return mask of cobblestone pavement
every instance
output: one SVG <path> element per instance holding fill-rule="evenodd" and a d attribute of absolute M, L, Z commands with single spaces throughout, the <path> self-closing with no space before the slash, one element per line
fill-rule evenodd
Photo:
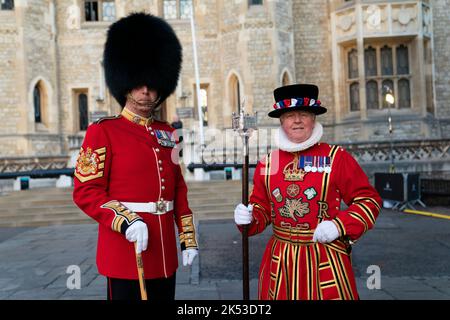
<path fill-rule="evenodd" d="M 384 209 L 374 229 L 367 234 L 353 247 L 353 261 L 359 292 L 362 299 L 380 299 L 384 300 L 405 299 L 450 299 L 450 220 L 438 219 L 395 212 Z M 26 300 L 31 299 L 76 299 L 103 300 L 106 296 L 106 279 L 98 274 L 95 262 L 97 228 L 95 224 L 87 224 L 29 228 L 0 228 L 0 299 Z M 231 219 L 213 221 L 200 221 L 198 228 L 200 247 L 200 254 L 191 267 L 180 266 L 177 273 L 177 289 L 176 298 L 182 300 L 242 299 L 240 244 L 240 235 Z M 263 234 L 250 238 L 250 298 L 256 299 L 257 276 L 260 260 L 271 230 L 267 229 Z M 380 268 L 381 276 L 380 289 L 368 290 L 367 281 L 373 273 L 367 271 L 374 265 Z M 81 289 L 69 289 L 73 270 L 69 266 L 78 266 L 81 273 Z"/>

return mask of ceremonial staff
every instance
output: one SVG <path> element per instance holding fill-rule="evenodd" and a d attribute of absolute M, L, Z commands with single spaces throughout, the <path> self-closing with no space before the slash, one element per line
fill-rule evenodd
<path fill-rule="evenodd" d="M 248 177 L 249 161 L 249 139 L 252 133 L 256 128 L 256 124 L 257 120 L 256 113 L 253 115 L 245 114 L 243 105 L 239 114 L 233 113 L 232 116 L 232 127 L 234 131 L 239 133 L 243 140 L 243 147 L 244 155 L 242 171 L 242 203 L 246 206 L 248 206 L 248 201 L 249 181 Z M 243 278 L 243 300 L 249 300 L 249 271 L 248 248 L 248 226 L 244 224 L 242 235 Z"/>
<path fill-rule="evenodd" d="M 143 263 L 141 253 L 137 253 L 137 246 L 136 242 L 134 243 L 135 249 L 137 266 L 139 281 L 140 286 L 141 300 L 148 300 L 147 295 L 145 279 L 144 272 Z"/>

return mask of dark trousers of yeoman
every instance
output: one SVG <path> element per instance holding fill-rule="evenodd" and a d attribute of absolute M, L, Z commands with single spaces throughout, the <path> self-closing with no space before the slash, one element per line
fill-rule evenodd
<path fill-rule="evenodd" d="M 108 276 L 107 281 L 107 300 L 141 300 L 141 297 L 139 280 L 134 280 L 110 278 Z M 146 279 L 146 289 L 149 302 L 150 301 L 160 300 L 161 301 L 173 301 L 175 298 L 176 274 L 175 272 L 173 275 L 168 278 Z"/>

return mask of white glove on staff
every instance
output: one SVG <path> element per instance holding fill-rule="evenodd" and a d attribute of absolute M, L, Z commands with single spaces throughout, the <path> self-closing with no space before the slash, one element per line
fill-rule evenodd
<path fill-rule="evenodd" d="M 190 248 L 192 249 L 187 249 L 182 251 L 183 265 L 184 266 L 188 265 L 192 265 L 192 263 L 194 259 L 198 254 L 198 249 L 194 249 Z"/>
<path fill-rule="evenodd" d="M 127 228 L 126 233 L 126 239 L 131 242 L 136 242 L 137 246 L 136 251 L 139 254 L 147 249 L 148 239 L 148 230 L 147 226 L 144 222 L 140 221 L 137 221 Z"/>
<path fill-rule="evenodd" d="M 316 242 L 325 243 L 329 243 L 333 241 L 339 237 L 339 231 L 335 224 L 331 221 L 324 221 L 320 223 L 319 223 L 314 233 L 313 237 L 313 241 Z"/>
<path fill-rule="evenodd" d="M 250 204 L 246 207 L 245 205 L 241 203 L 242 204 L 237 205 L 235 209 L 234 214 L 235 223 L 239 225 L 245 225 L 250 224 L 253 220 L 252 212 L 253 208 L 254 207 Z"/>

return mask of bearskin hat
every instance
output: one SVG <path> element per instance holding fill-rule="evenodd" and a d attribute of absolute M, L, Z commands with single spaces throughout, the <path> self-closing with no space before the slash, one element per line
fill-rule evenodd
<path fill-rule="evenodd" d="M 126 102 L 126 96 L 131 90 L 145 85 L 157 91 L 159 95 L 159 105 L 176 89 L 182 62 L 182 47 L 172 27 L 164 19 L 145 13 L 133 13 L 121 19 L 111 25 L 108 31 L 103 56 L 106 83 L 111 93 L 123 108 Z"/>

